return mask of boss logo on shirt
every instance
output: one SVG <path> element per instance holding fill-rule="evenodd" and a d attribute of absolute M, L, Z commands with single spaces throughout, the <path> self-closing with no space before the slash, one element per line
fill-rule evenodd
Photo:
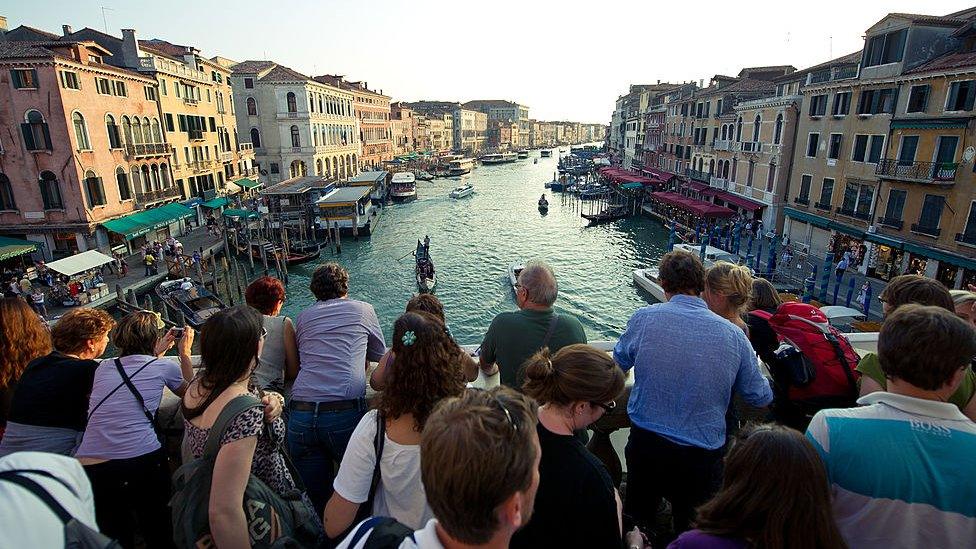
<path fill-rule="evenodd" d="M 951 430 L 946 427 L 928 422 L 915 419 L 909 421 L 912 431 L 948 438 L 951 438 Z"/>

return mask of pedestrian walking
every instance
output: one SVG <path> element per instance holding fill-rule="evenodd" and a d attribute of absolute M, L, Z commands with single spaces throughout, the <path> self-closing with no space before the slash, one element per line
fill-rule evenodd
<path fill-rule="evenodd" d="M 836 267 L 835 273 L 839 281 L 845 273 L 850 264 L 851 256 L 850 251 L 845 251 L 841 259 L 838 263 Z"/>
<path fill-rule="evenodd" d="M 46 319 L 47 313 L 45 302 L 45 294 L 39 287 L 30 294 L 32 308 L 44 319 Z"/>
<path fill-rule="evenodd" d="M 148 277 L 155 273 L 155 258 L 152 253 L 147 251 L 144 259 L 145 269 L 145 276 Z"/>

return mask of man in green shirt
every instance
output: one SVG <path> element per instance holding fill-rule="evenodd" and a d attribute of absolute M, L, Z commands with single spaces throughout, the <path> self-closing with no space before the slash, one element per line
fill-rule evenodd
<path fill-rule="evenodd" d="M 526 360 L 545 346 L 553 353 L 567 345 L 587 342 L 583 327 L 577 318 L 566 313 L 555 313 L 553 308 L 558 292 L 556 280 L 552 270 L 545 262 L 535 261 L 528 263 L 519 275 L 516 287 L 516 302 L 520 311 L 501 313 L 494 318 L 482 342 L 480 358 L 481 369 L 490 376 L 499 371 L 501 384 L 520 390 L 524 378 L 522 366 Z"/>

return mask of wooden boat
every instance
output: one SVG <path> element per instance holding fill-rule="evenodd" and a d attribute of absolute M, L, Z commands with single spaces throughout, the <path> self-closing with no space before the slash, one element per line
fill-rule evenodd
<path fill-rule="evenodd" d="M 317 259 L 321 253 L 321 248 L 319 244 L 315 242 L 297 242 L 289 245 L 289 253 L 284 258 L 287 266 L 297 265 Z M 260 243 L 252 242 L 250 246 L 250 254 L 257 261 L 262 261 L 262 256 L 261 249 L 264 248 L 266 257 L 267 257 L 270 265 L 274 263 L 276 257 L 284 255 L 282 247 L 276 243 L 268 242 Z M 248 252 L 246 247 L 238 251 L 245 256 Z"/>
<path fill-rule="evenodd" d="M 588 220 L 591 224 L 595 224 L 607 222 L 623 218 L 627 216 L 627 208 L 624 206 L 612 206 L 604 210 L 595 214 L 581 214 L 582 217 Z"/>
<path fill-rule="evenodd" d="M 474 187 L 470 183 L 466 183 L 457 187 L 450 192 L 450 197 L 457 199 L 466 197 L 471 195 L 474 191 Z"/>
<path fill-rule="evenodd" d="M 162 302 L 174 313 L 181 313 L 192 328 L 199 330 L 209 318 L 225 307 L 224 303 L 204 286 L 188 277 L 164 282 L 155 287 L 155 292 Z"/>
<path fill-rule="evenodd" d="M 415 273 L 418 290 L 421 293 L 433 293 L 435 289 L 437 281 L 435 270 L 429 252 L 429 240 L 427 244 L 418 240 L 417 244 L 417 248 L 414 253 L 416 261 L 415 269 Z"/>
<path fill-rule="evenodd" d="M 429 181 L 433 180 L 435 176 L 429 172 L 422 170 L 420 170 L 414 173 L 416 180 L 425 181 Z"/>
<path fill-rule="evenodd" d="M 542 213 L 547 213 L 549 208 L 549 203 L 545 199 L 541 199 L 538 203 L 538 208 L 541 214 Z"/>
<path fill-rule="evenodd" d="M 518 281 L 518 277 L 524 268 L 524 264 L 520 262 L 515 262 L 510 265 L 508 271 L 509 280 L 514 293 L 517 291 Z"/>

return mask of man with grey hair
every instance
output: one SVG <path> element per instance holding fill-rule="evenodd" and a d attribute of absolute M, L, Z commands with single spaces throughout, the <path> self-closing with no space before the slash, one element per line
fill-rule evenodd
<path fill-rule="evenodd" d="M 552 353 L 567 345 L 587 342 L 582 325 L 575 316 L 565 313 L 557 313 L 552 309 L 557 297 L 558 288 L 553 270 L 543 261 L 532 261 L 520 272 L 516 286 L 516 302 L 520 311 L 499 313 L 493 320 L 482 342 L 480 358 L 481 367 L 488 374 L 501 373 L 501 384 L 521 390 L 523 379 L 522 364 L 540 349 L 548 347 Z"/>

